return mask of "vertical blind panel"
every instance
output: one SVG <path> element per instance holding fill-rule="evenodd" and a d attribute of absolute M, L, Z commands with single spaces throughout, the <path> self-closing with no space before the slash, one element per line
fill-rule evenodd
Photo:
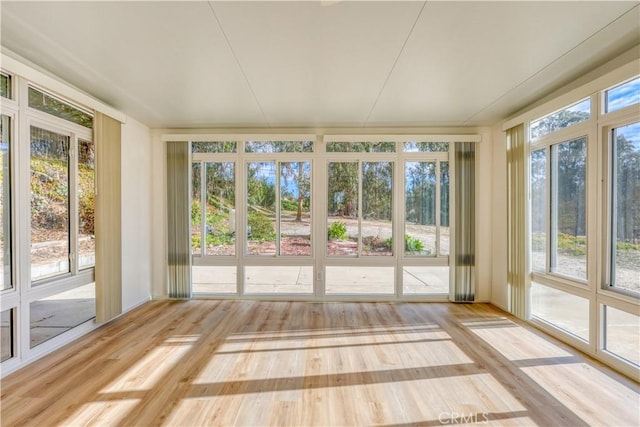
<path fill-rule="evenodd" d="M 167 142 L 167 180 L 168 230 L 168 278 L 169 298 L 191 298 L 191 271 L 190 260 L 191 252 L 190 241 L 189 176 L 189 163 L 188 142 Z"/>
<path fill-rule="evenodd" d="M 96 321 L 103 322 L 111 319 L 122 313 L 122 254 L 121 225 L 121 123 L 96 111 L 95 120 L 96 159 L 97 187 L 95 214 L 96 256 L 95 269 L 96 301 Z"/>
<path fill-rule="evenodd" d="M 508 199 L 507 208 L 508 233 L 507 244 L 507 282 L 509 290 L 509 310 L 518 317 L 524 318 L 525 267 L 525 167 L 524 124 L 507 130 L 507 195 Z"/>
<path fill-rule="evenodd" d="M 470 142 L 455 143 L 455 245 L 456 255 L 454 259 L 454 302 L 472 302 L 475 298 L 475 144 Z"/>

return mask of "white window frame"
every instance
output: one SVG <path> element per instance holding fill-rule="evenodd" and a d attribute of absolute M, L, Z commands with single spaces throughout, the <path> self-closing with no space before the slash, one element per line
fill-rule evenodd
<path fill-rule="evenodd" d="M 460 141 L 481 142 L 479 134 L 401 135 L 360 134 L 356 135 L 301 134 L 165 134 L 160 137 L 164 141 L 174 140 L 195 141 L 235 141 L 238 145 L 234 153 L 190 153 L 189 164 L 212 162 L 233 162 L 235 166 L 236 186 L 236 250 L 234 256 L 216 256 L 192 255 L 192 266 L 209 266 L 236 267 L 236 293 L 198 293 L 196 297 L 285 300 L 326 301 L 390 301 L 394 300 L 419 301 L 447 301 L 449 294 L 404 294 L 402 280 L 403 266 L 449 266 L 449 261 L 455 254 L 455 214 L 453 210 L 455 182 L 454 143 Z M 404 169 L 406 161 L 435 161 L 449 161 L 450 187 L 450 248 L 449 255 L 439 256 L 424 256 L 404 255 L 404 239 L 394 239 L 393 255 L 382 257 L 373 256 L 347 257 L 327 256 L 327 166 L 330 161 L 390 161 L 394 164 L 393 189 L 393 236 L 404 236 Z M 312 170 L 311 186 L 312 190 L 311 210 L 312 224 L 312 256 L 256 255 L 246 255 L 246 239 L 244 228 L 246 221 L 246 173 L 247 163 L 256 161 L 271 162 L 285 162 L 310 161 Z M 393 294 L 327 294 L 325 290 L 325 270 L 326 266 L 360 266 L 365 267 L 384 266 L 396 269 Z M 309 294 L 287 293 L 247 294 L 244 289 L 244 268 L 254 266 L 313 266 L 313 292 Z M 314 141 L 314 152 L 276 153 L 245 153 L 244 141 L 310 141 Z M 326 141 L 361 142 L 389 141 L 395 143 L 396 151 L 391 153 L 354 153 L 326 152 Z M 449 142 L 449 152 L 404 152 L 404 142 Z M 450 269 L 450 284 L 454 270 Z M 200 193 L 202 199 L 203 186 Z"/>
<path fill-rule="evenodd" d="M 530 203 L 526 211 L 525 221 L 527 226 L 526 241 L 527 253 L 525 265 L 527 270 L 525 303 L 527 320 L 547 332 L 634 378 L 640 377 L 640 369 L 604 349 L 605 320 L 603 314 L 605 305 L 637 316 L 640 311 L 640 300 L 637 296 L 606 287 L 611 237 L 608 228 L 610 223 L 606 192 L 609 185 L 606 166 L 609 133 L 612 128 L 640 120 L 640 107 L 636 104 L 608 113 L 604 113 L 604 97 L 607 90 L 637 77 L 640 66 L 640 60 L 633 60 L 625 65 L 507 121 L 503 125 L 504 131 L 521 123 L 525 124 L 526 150 L 525 174 L 529 183 L 530 152 L 543 148 L 548 151 L 553 142 L 567 141 L 587 134 L 587 272 L 586 286 L 571 278 L 531 271 L 530 248 L 531 225 L 530 220 Z M 530 288 L 533 281 L 589 300 L 589 341 L 585 342 L 543 320 L 532 317 Z M 530 139 L 529 123 L 579 101 L 591 97 L 591 118 L 584 122 L 561 129 L 534 140 Z M 549 255 L 550 235 L 547 235 L 547 258 Z M 527 198 L 530 202 L 530 186 L 526 185 Z M 547 174 L 547 188 L 551 187 Z M 551 211 L 547 208 L 547 217 Z M 547 171 L 551 170 L 548 163 Z"/>
<path fill-rule="evenodd" d="M 77 245 L 78 240 L 77 159 L 77 139 L 93 142 L 93 131 L 87 128 L 28 106 L 28 90 L 30 86 L 42 91 L 42 86 L 15 73 L 4 72 L 11 75 L 12 99 L 1 98 L 2 114 L 8 115 L 11 119 L 12 155 L 11 154 L 12 178 L 11 186 L 12 202 L 11 210 L 12 218 L 12 264 L 13 288 L 2 291 L 0 301 L 0 310 L 13 309 L 13 357 L 2 363 L 3 372 L 10 372 L 95 328 L 95 322 L 90 319 L 78 326 L 49 339 L 33 347 L 30 346 L 30 303 L 81 286 L 92 283 L 94 279 L 94 267 L 78 268 Z M 30 135 L 31 125 L 70 137 L 68 170 L 69 178 L 69 217 L 70 257 L 75 260 L 69 264 L 69 272 L 41 279 L 35 282 L 31 281 L 31 261 L 30 166 Z M 73 106 L 77 104 L 57 95 L 51 95 Z M 43 90 L 50 96 L 51 92 Z"/>

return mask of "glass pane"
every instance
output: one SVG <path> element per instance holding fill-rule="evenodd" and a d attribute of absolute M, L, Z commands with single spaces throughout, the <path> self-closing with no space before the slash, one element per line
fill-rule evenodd
<path fill-rule="evenodd" d="M 440 224 L 440 255 L 449 255 L 450 241 L 450 228 L 449 219 L 450 199 L 449 186 L 450 188 L 449 161 L 440 161 L 440 209 L 441 213 Z"/>
<path fill-rule="evenodd" d="M 591 106 L 590 99 L 586 99 L 571 106 L 535 121 L 531 122 L 530 133 L 532 139 L 540 137 L 560 129 L 568 127 L 587 120 L 590 118 L 590 108 Z"/>
<path fill-rule="evenodd" d="M 67 331 L 95 317 L 95 284 L 91 283 L 51 296 L 30 303 L 30 344 L 31 348 Z"/>
<path fill-rule="evenodd" d="M 235 164 L 231 162 L 209 162 L 204 164 L 206 176 L 206 190 L 205 194 L 206 202 L 205 228 L 206 234 L 206 255 L 235 255 L 235 223 L 236 219 L 235 196 Z"/>
<path fill-rule="evenodd" d="M 395 152 L 395 142 L 327 142 L 326 147 L 326 152 Z"/>
<path fill-rule="evenodd" d="M 449 152 L 449 142 L 404 142 L 404 152 Z"/>
<path fill-rule="evenodd" d="M 247 253 L 251 255 L 276 255 L 276 235 L 275 218 L 276 196 L 276 167 L 275 162 L 250 162 L 247 166 Z"/>
<path fill-rule="evenodd" d="M 552 168 L 551 173 L 552 186 L 551 197 L 551 220 L 552 232 L 551 271 L 557 273 L 583 279 L 587 278 L 586 267 L 587 252 L 586 239 L 586 137 L 561 143 L 552 146 L 551 153 Z"/>
<path fill-rule="evenodd" d="M 191 142 L 192 153 L 235 153 L 237 148 L 237 142 L 233 141 L 199 141 L 197 142 Z"/>
<path fill-rule="evenodd" d="M 532 308 L 532 314 L 537 317 L 586 341 L 589 341 L 589 301 L 585 299 L 556 289 L 532 282 L 531 290 Z"/>
<path fill-rule="evenodd" d="M 7 98 L 11 98 L 11 77 L 3 73 L 1 74 L 0 75 L 0 96 Z"/>
<path fill-rule="evenodd" d="M 436 188 L 437 184 L 436 173 L 436 162 L 405 162 L 405 255 L 436 256 Z"/>
<path fill-rule="evenodd" d="M 93 128 L 93 118 L 90 114 L 79 109 L 52 96 L 31 87 L 29 87 L 29 107 L 33 108 L 91 129 Z"/>
<path fill-rule="evenodd" d="M 245 293 L 258 293 L 309 294 L 313 293 L 313 266 L 249 266 L 245 268 Z"/>
<path fill-rule="evenodd" d="M 640 77 L 639 77 L 620 85 L 607 91 L 605 95 L 606 101 L 605 112 L 612 112 L 640 102 Z"/>
<path fill-rule="evenodd" d="M 236 281 L 237 283 L 237 268 L 234 266 L 192 266 L 192 289 L 194 294 L 202 293 L 206 294 L 231 293 L 235 294 L 237 291 Z"/>
<path fill-rule="evenodd" d="M 394 294 L 395 272 L 395 267 L 378 267 L 350 266 L 346 267 L 330 266 L 326 268 L 326 284 L 325 286 L 327 294 Z"/>
<path fill-rule="evenodd" d="M 392 256 L 392 234 L 393 226 L 392 222 L 393 200 L 393 162 L 362 162 L 363 193 L 362 198 L 362 255 L 383 256 Z"/>
<path fill-rule="evenodd" d="M 612 168 L 614 175 L 612 181 L 613 186 L 612 227 L 612 236 L 615 242 L 611 259 L 612 263 L 611 267 L 612 275 L 610 284 L 614 287 L 640 293 L 640 138 L 640 122 L 614 129 L 613 134 L 613 143 Z"/>
<path fill-rule="evenodd" d="M 79 269 L 95 266 L 95 233 L 94 229 L 95 219 L 94 215 L 95 209 L 95 146 L 93 142 L 88 141 L 78 140 L 78 181 L 79 185 L 78 189 L 79 229 L 79 254 L 78 265 Z"/>
<path fill-rule="evenodd" d="M 640 317 L 611 307 L 605 306 L 606 331 L 605 332 L 605 349 L 612 353 L 637 365 L 640 365 L 640 334 L 637 332 L 640 331 Z"/>
<path fill-rule="evenodd" d="M 358 174 L 358 162 L 330 162 L 328 166 L 328 197 L 327 214 L 328 218 L 327 229 L 328 236 L 327 255 L 356 255 L 358 250 L 359 229 L 358 224 L 358 201 L 359 197 Z"/>
<path fill-rule="evenodd" d="M 2 225 L 0 232 L 0 290 L 3 290 L 12 288 L 11 261 L 11 202 L 10 181 L 11 177 L 10 158 L 11 148 L 10 117 L 2 115 L 0 122 L 0 132 L 1 136 L 0 145 L 0 162 L 2 168 L 0 178 L 0 213 Z"/>
<path fill-rule="evenodd" d="M 30 162 L 31 174 L 31 275 L 32 281 L 69 272 L 69 186 L 68 167 L 69 137 L 31 126 L 31 158 Z"/>
<path fill-rule="evenodd" d="M 449 266 L 405 266 L 403 269 L 403 294 L 448 294 L 449 290 Z"/>
<path fill-rule="evenodd" d="M 14 339 L 13 316 L 13 308 L 0 312 L 0 362 L 10 359 L 14 356 Z"/>
<path fill-rule="evenodd" d="M 247 141 L 245 144 L 245 152 L 250 153 L 273 153 L 296 152 L 313 152 L 313 141 Z"/>
<path fill-rule="evenodd" d="M 530 166 L 531 180 L 530 178 L 531 193 L 530 197 L 531 215 L 531 269 L 534 271 L 546 272 L 546 214 L 547 210 L 546 195 L 546 152 L 544 148 L 531 153 Z"/>
<path fill-rule="evenodd" d="M 201 174 L 202 169 L 200 161 L 196 163 L 192 163 L 191 180 L 192 178 L 191 191 L 191 239 L 192 255 L 202 255 L 202 213 Z"/>
<path fill-rule="evenodd" d="M 281 162 L 280 167 L 280 232 L 281 236 L 280 255 L 296 255 L 311 256 L 311 162 Z"/>

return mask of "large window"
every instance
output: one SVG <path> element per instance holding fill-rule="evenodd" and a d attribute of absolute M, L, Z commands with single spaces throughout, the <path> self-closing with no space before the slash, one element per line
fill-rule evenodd
<path fill-rule="evenodd" d="M 531 149 L 529 162 L 530 216 L 530 265 L 533 272 L 552 273 L 586 282 L 587 275 L 587 136 L 573 139 L 547 143 L 541 148 Z"/>
<path fill-rule="evenodd" d="M 41 354 L 65 341 L 65 333 L 93 319 L 96 311 L 94 278 L 95 254 L 96 149 L 93 139 L 93 113 L 71 101 L 50 93 L 18 75 L 4 72 L 0 73 L 0 92 L 2 107 L 0 126 L 0 216 L 2 224 L 0 231 L 0 270 L 1 358 L 3 366 L 11 369 L 34 355 L 31 349 Z"/>
<path fill-rule="evenodd" d="M 69 171 L 69 159 L 70 137 L 66 135 L 31 126 L 31 275 L 32 281 L 70 272 L 70 222 Z"/>
<path fill-rule="evenodd" d="M 247 162 L 247 222 L 246 227 L 247 255 L 311 256 L 311 163 L 307 161 L 279 162 Z"/>
<path fill-rule="evenodd" d="M 192 226 L 192 249 L 194 254 L 215 256 L 235 254 L 235 162 L 198 162 L 193 164 L 192 173 L 192 212 L 191 216 Z"/>
<path fill-rule="evenodd" d="M 640 290 L 640 144 L 640 122 L 630 124 L 615 128 L 611 132 L 610 150 L 611 154 L 610 192 L 611 196 L 610 217 L 610 233 L 611 237 L 609 274 L 609 285 L 614 288 L 632 292 L 638 294 Z"/>
<path fill-rule="evenodd" d="M 551 272 L 583 279 L 587 278 L 586 264 L 587 256 L 586 201 L 586 164 L 587 158 L 586 151 L 587 141 L 586 137 L 551 145 L 551 229 L 550 233 L 551 245 Z"/>
<path fill-rule="evenodd" d="M 454 166 L 450 159 L 450 147 L 454 143 L 414 139 L 406 141 L 396 136 L 369 140 L 367 136 L 326 136 L 323 145 L 306 136 L 264 138 L 258 135 L 242 136 L 233 141 L 234 135 L 218 135 L 209 140 L 191 141 L 191 206 L 192 290 L 196 295 L 274 295 L 307 298 L 334 296 L 338 298 L 376 296 L 380 298 L 447 298 L 450 281 L 449 257 L 453 249 L 450 238 L 451 200 L 450 180 Z"/>
<path fill-rule="evenodd" d="M 0 232 L 0 290 L 12 289 L 12 267 L 11 234 L 11 137 L 11 122 L 10 117 L 2 114 L 0 124 L 0 162 L 2 168 L 0 178 L 0 213 L 2 225 Z"/>
<path fill-rule="evenodd" d="M 313 171 L 312 158 L 314 143 L 310 140 L 271 140 L 249 139 L 242 141 L 191 141 L 192 162 L 191 195 L 191 242 L 193 258 L 192 289 L 195 294 L 308 294 L 313 292 L 313 262 L 311 257 L 313 250 L 312 204 L 311 200 Z"/>
<path fill-rule="evenodd" d="M 448 255 L 449 251 L 449 162 L 436 160 L 423 162 L 415 161 L 405 161 L 405 224 L 404 247 L 405 255 L 416 256 L 437 256 Z"/>
<path fill-rule="evenodd" d="M 633 76 L 623 81 L 603 87 L 599 91 L 539 118 L 539 106 L 529 122 L 528 167 L 528 256 L 529 276 L 528 312 L 532 321 L 560 332 L 571 343 L 628 373 L 637 376 L 640 350 L 638 328 L 640 304 L 640 118 L 640 77 Z M 552 100 L 549 105 L 557 106 L 557 100 Z"/>
<path fill-rule="evenodd" d="M 331 256 L 350 255 L 373 256 L 391 256 L 392 252 L 393 163 L 386 161 L 361 161 L 359 162 L 330 162 L 327 169 L 328 175 L 328 204 L 327 208 L 328 232 L 327 254 Z"/>

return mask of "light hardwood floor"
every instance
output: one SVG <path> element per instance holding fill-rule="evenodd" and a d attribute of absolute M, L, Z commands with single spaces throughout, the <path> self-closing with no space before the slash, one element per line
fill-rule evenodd
<path fill-rule="evenodd" d="M 141 425 L 199 426 L 204 425 L 394 425 L 495 425 L 582 426 L 587 425 L 640 426 L 639 385 L 486 304 L 465 305 L 406 303 L 320 303 L 193 300 L 151 302 L 2 380 L 0 407 L 2 425 Z"/>

